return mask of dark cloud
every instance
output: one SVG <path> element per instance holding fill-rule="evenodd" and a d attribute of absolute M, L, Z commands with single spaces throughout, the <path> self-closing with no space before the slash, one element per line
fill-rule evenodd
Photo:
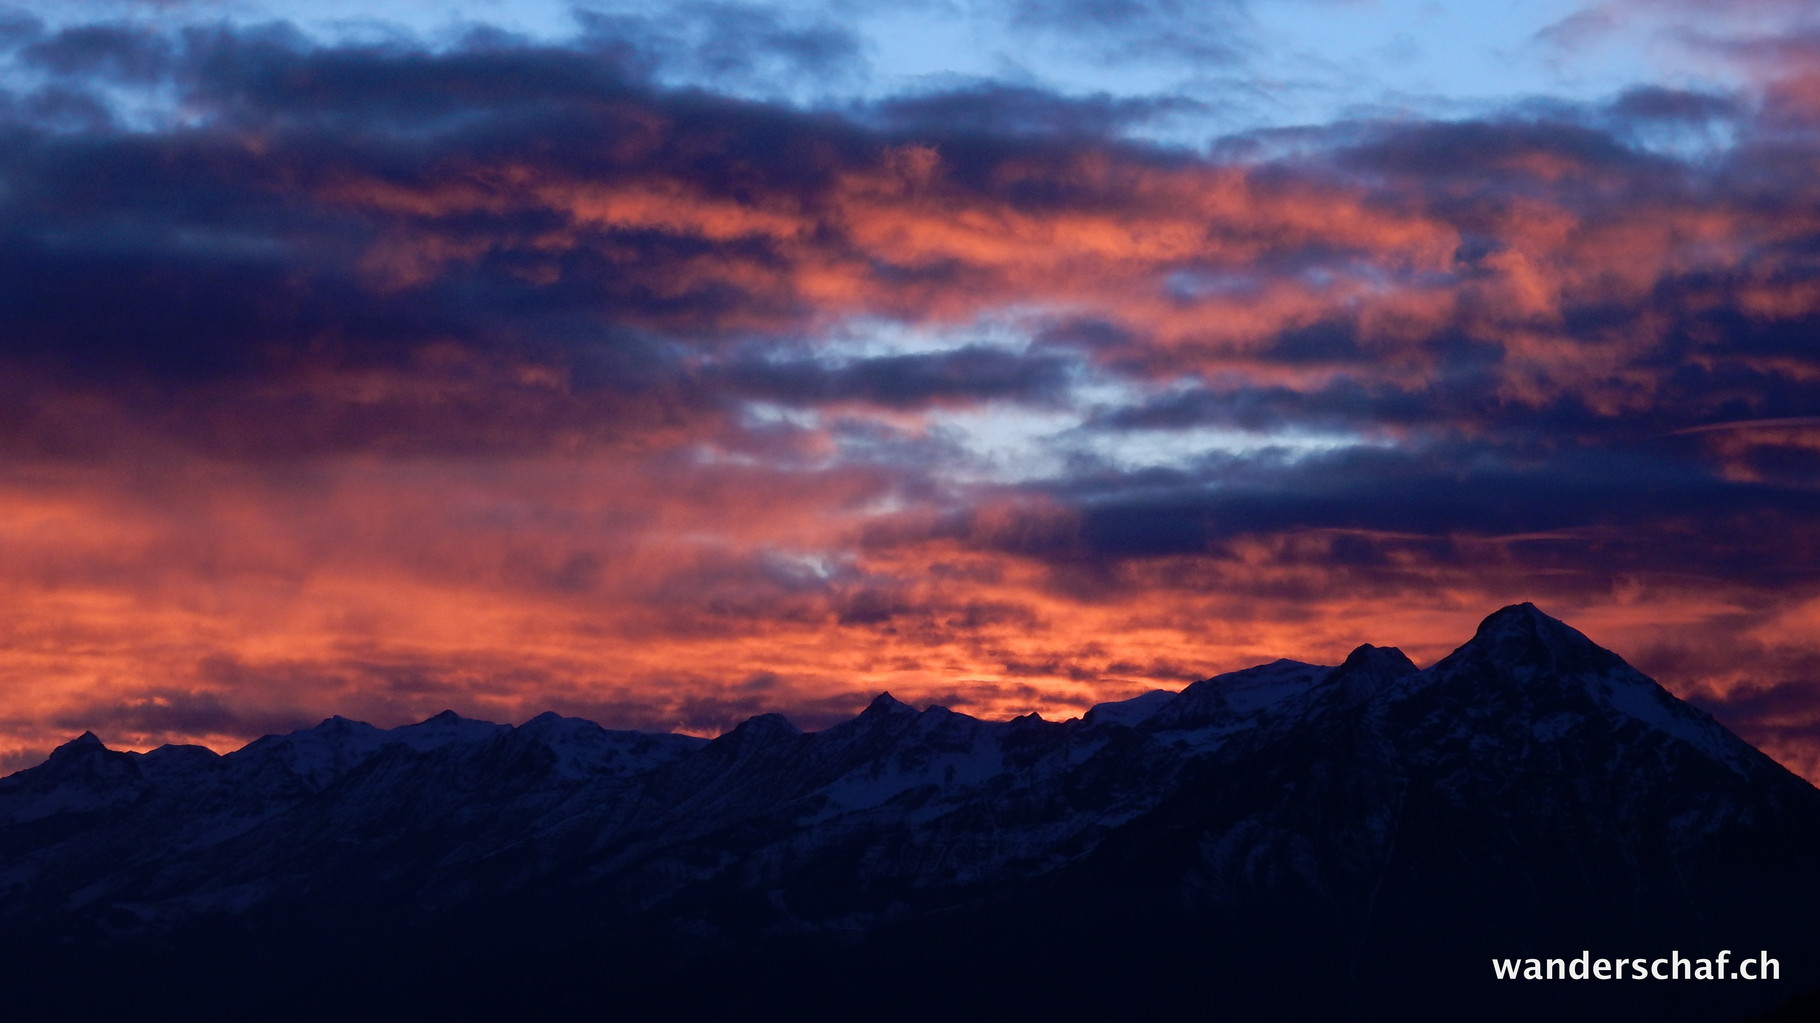
<path fill-rule="evenodd" d="M 147 83 L 166 77 L 172 69 L 173 47 L 169 39 L 153 32 L 116 25 L 86 25 L 69 28 L 27 44 L 17 56 L 27 66 L 64 76 L 77 76 L 92 80 L 132 83 Z M 38 35 L 36 31 L 0 28 L 0 35 L 23 34 Z"/>
<path fill-rule="evenodd" d="M 1674 173 L 1673 163 L 1633 148 L 1609 133 L 1571 119 L 1512 119 L 1429 123 L 1402 127 L 1344 151 L 1345 164 L 1367 171 L 1406 175 L 1418 179 L 1431 190 L 1450 182 L 1467 182 L 1479 189 L 1521 189 L 1542 184 L 1557 188 L 1563 180 L 1604 172 L 1622 172 L 1639 182 L 1647 182 L 1656 175 Z"/>
<path fill-rule="evenodd" d="M 1820 656 L 1810 649 L 1791 650 L 1756 638 L 1748 627 L 1711 641 L 1704 637 L 1689 637 L 1644 651 L 1637 663 L 1682 691 L 1726 726 L 1809 778 L 1820 768 Z"/>
<path fill-rule="evenodd" d="M 1042 137 L 1103 142 L 1169 119 L 1203 111 L 1203 102 L 1179 96 L 1122 97 L 1100 94 L 1083 97 L 1065 97 L 1039 88 L 986 81 L 958 89 L 885 99 L 864 113 L 869 121 L 893 132 L 947 139 L 981 136 L 988 138 L 1019 137 Z"/>
<path fill-rule="evenodd" d="M 45 27 L 42 20 L 29 12 L 15 8 L 0 8 L 0 47 L 15 48 L 38 38 L 43 34 Z"/>
<path fill-rule="evenodd" d="M 1065 574 L 1094 566 L 1102 574 L 1131 559 L 1203 558 L 1216 563 L 1271 537 L 1300 537 L 1280 555 L 1336 573 L 1399 576 L 1518 557 L 1534 573 L 1665 573 L 1722 578 L 1770 591 L 1818 581 L 1808 565 L 1820 554 L 1803 525 L 1820 519 L 1820 493 L 1754 482 L 1719 480 L 1668 451 L 1552 450 L 1545 446 L 1458 443 L 1431 449 L 1357 448 L 1324 454 L 1273 452 L 1209 457 L 1198 466 L 1081 475 L 1050 491 L 1053 501 L 1007 517 L 958 516 L 897 528 L 881 525 L 868 535 L 872 546 L 890 548 L 946 537 L 1052 566 Z"/>
<path fill-rule="evenodd" d="M 52 719 L 52 726 L 74 733 L 91 729 L 118 744 L 162 744 L 167 737 L 280 734 L 311 726 L 317 719 L 301 711 L 249 711 L 232 708 L 217 692 L 174 689 L 149 689 L 100 703 L 70 709 Z"/>
<path fill-rule="evenodd" d="M 1041 32 L 1061 38 L 1065 43 L 1105 62 L 1179 61 L 1197 64 L 1230 64 L 1243 58 L 1246 22 L 1243 0 L 1216 0 L 1199 4 L 1182 0 L 1064 0 L 1060 2 L 1013 0 L 1007 5 L 1009 27 L 1019 34 Z"/>
<path fill-rule="evenodd" d="M 734 362 L 723 371 L 724 385 L 734 392 L 788 404 L 868 403 L 890 408 L 918 408 L 940 404 L 968 404 L 996 400 L 1024 402 L 1054 402 L 1062 398 L 1074 363 L 1056 354 L 1028 354 L 980 346 L 968 346 L 949 351 L 878 357 L 831 363 L 809 359 L 790 361 L 759 359 Z"/>
<path fill-rule="evenodd" d="M 660 15 L 612 14 L 582 9 L 574 12 L 585 37 L 610 51 L 635 54 L 652 73 L 696 81 L 710 80 L 722 91 L 773 92 L 807 88 L 817 90 L 864 75 L 868 64 L 861 41 L 849 30 L 834 23 L 747 4 L 716 2 L 686 2 L 665 5 Z"/>
<path fill-rule="evenodd" d="M 1699 123 L 1742 117 L 1746 107 L 1734 96 L 1652 86 L 1637 86 L 1625 91 L 1610 105 L 1610 113 L 1619 120 L 1668 121 Z"/>
<path fill-rule="evenodd" d="M 1741 733 L 1775 732 L 1778 736 L 1811 743 L 1820 741 L 1820 709 L 1814 706 L 1815 691 L 1820 685 L 1811 675 L 1814 665 L 1809 664 L 1810 677 L 1735 687 L 1720 696 L 1706 698 L 1698 701 L 1716 716 Z"/>
<path fill-rule="evenodd" d="M 527 448 L 541 436 L 586 434 L 662 416 L 697 414 L 713 406 L 679 369 L 678 349 L 803 323 L 820 313 L 795 282 L 806 260 L 797 234 L 808 231 L 813 261 L 850 261 L 879 288 L 942 288 L 963 266 L 895 266 L 859 251 L 829 197 L 852 175 L 898 173 L 895 137 L 833 118 L 649 87 L 599 25 L 576 47 L 548 47 L 482 34 L 445 53 L 387 44 L 318 46 L 285 28 L 196 30 L 174 39 L 110 27 L 65 30 L 32 43 L 29 59 L 76 82 L 133 77 L 169 80 L 201 122 L 146 133 L 114 126 L 106 93 L 65 89 L 10 126 L 0 212 L 0 360 L 139 406 L 170 432 L 202 446 L 276 450 Z M 966 350 L 941 363 L 916 357 L 843 367 L 821 378 L 828 395 L 903 407 L 950 397 L 1036 396 L 1057 385 L 1057 365 Z M 1029 208 L 1070 206 L 1080 186 L 1026 174 L 1007 184 L 997 169 L 1026 155 L 1007 143 L 968 139 L 973 127 L 949 124 L 951 178 Z M 1104 101 L 1065 101 L 1026 91 L 1016 101 L 1095 136 L 1109 125 Z M 624 217 L 588 213 L 593 201 L 637 206 Z M 387 400 L 372 401 L 373 373 L 391 378 Z"/>
<path fill-rule="evenodd" d="M 917 174 L 905 138 L 926 137 L 946 195 L 1031 215 L 1117 214 L 1152 174 L 1221 172 L 1219 165 L 1114 141 L 1157 105 L 998 86 L 879 103 L 858 122 L 650 87 L 632 28 L 596 18 L 579 43 L 550 47 L 482 33 L 445 52 L 407 45 L 318 46 L 281 27 L 164 37 L 104 25 L 39 36 L 23 58 L 71 80 L 164 79 L 181 85 L 202 124 L 145 133 L 108 126 L 106 97 L 67 87 L 24 116 L 7 128 L 3 359 L 63 382 L 170 407 L 172 394 L 234 381 L 168 425 L 199 438 L 282 418 L 296 445 L 348 446 L 451 429 L 436 450 L 485 446 L 488 435 L 587 432 L 590 423 L 713 414 L 719 399 L 683 369 L 688 348 L 806 324 L 820 312 L 795 279 L 831 257 L 855 267 L 888 313 L 893 288 L 909 296 L 978 287 L 998 271 L 956 258 L 908 264 L 870 253 L 834 197 L 859 176 Z M 1253 196 L 1336 189 L 1367 209 L 1439 221 L 1461 239 L 1445 276 L 1425 278 L 1383 266 L 1369 239 L 1309 238 L 1251 254 L 1242 267 L 1192 256 L 1155 266 L 1162 289 L 1185 308 L 1261 299 L 1277 288 L 1458 289 L 1455 315 L 1390 342 L 1368 299 L 1329 317 L 1262 332 L 1261 364 L 1347 371 L 1320 389 L 1266 384 L 1228 388 L 1218 403 L 1234 423 L 1346 421 L 1582 431 L 1623 421 L 1672 428 L 1712 417 L 1810 414 L 1799 379 L 1764 369 L 1766 359 L 1809 360 L 1806 315 L 1762 315 L 1758 291 L 1797 292 L 1814 279 L 1811 240 L 1759 239 L 1730 272 L 1668 264 L 1649 287 L 1618 296 L 1560 262 L 1575 252 L 1529 253 L 1516 204 L 1542 199 L 1571 221 L 1567 244 L 1658 210 L 1768 219 L 1795 196 L 1762 187 L 1763 166 L 1740 161 L 1705 177 L 1561 110 L 1522 118 L 1337 131 L 1328 159 L 1251 167 L 1242 173 Z M 717 385 L 782 401 L 859 401 L 903 409 L 946 400 L 1053 399 L 1066 376 L 1052 357 L 965 350 L 949 355 L 733 364 Z M 1509 313 L 1512 266 L 1541 257 L 1562 281 L 1546 311 L 1595 362 L 1606 337 L 1657 329 L 1663 342 L 1608 370 L 1611 388 L 1643 371 L 1656 391 L 1609 415 L 1601 396 L 1563 392 L 1513 401 L 1508 353 L 1493 336 Z M 1099 352 L 1104 367 L 1179 374 L 1194 345 L 1158 344 L 1131 320 L 1081 319 L 1098 333 L 1069 340 Z M 685 21 L 741 27 L 755 48 L 824 61 L 847 45 L 742 9 L 690 8 Z M 1735 100 L 1695 93 L 1636 88 L 1610 106 L 1611 117 L 1639 121 L 1737 116 Z M 296 382 L 371 371 L 435 385 L 355 407 Z M 679 204 L 680 212 L 587 216 L 576 202 Z M 1076 13 L 1111 25 L 1143 20 L 1148 6 L 1111 4 Z M 1157 421 L 1157 408 L 1110 410 L 1100 423 Z M 1447 375 L 1418 389 L 1405 379 L 1425 361 Z M 1004 300 L 1017 285 L 1005 280 L 983 302 Z M 1088 159 L 1117 173 L 1076 171 Z M 1210 245 L 1232 228 L 1208 224 Z"/>
<path fill-rule="evenodd" d="M 211 447 L 221 437 L 271 432 L 273 445 L 487 447 L 489 434 L 555 433 L 649 417 L 651 400 L 677 411 L 692 403 L 662 347 L 615 322 L 711 328 L 718 310 L 739 310 L 748 298 L 712 280 L 690 288 L 662 282 L 662 269 L 709 253 L 704 242 L 651 230 L 605 231 L 589 246 L 554 260 L 535 255 L 531 237 L 560 226 L 547 212 L 408 211 L 384 221 L 323 196 L 348 180 L 379 189 L 435 189 L 440 160 L 469 160 L 490 150 L 528 153 L 557 139 L 576 174 L 625 168 L 611 147 L 633 144 L 652 102 L 603 62 L 581 52 L 486 49 L 446 57 L 386 50 L 312 50 L 280 32 L 244 36 L 219 32 L 189 39 L 183 63 L 197 103 L 219 113 L 214 125 L 149 134 L 109 128 L 102 99 L 76 94 L 55 112 L 56 128 L 15 122 L 0 167 L 6 186 L 1 202 L 0 356 L 19 369 L 177 412 L 166 425 Z M 98 62 L 119 64 L 120 33 L 64 33 L 37 44 L 37 58 L 75 74 Z M 742 144 L 722 134 L 708 151 L 672 154 L 688 173 L 728 174 Z M 342 401 L 335 379 L 372 372 L 394 374 L 393 402 Z M 766 146 L 766 118 L 742 125 L 733 108 L 687 99 L 683 116 L 745 128 L 749 145 Z M 419 247 L 473 249 L 475 258 L 424 279 L 408 279 Z M 522 422 L 507 394 L 536 367 L 549 371 L 518 408 L 543 422 Z M 398 238 L 400 266 L 382 266 L 388 237 Z M 614 392 L 630 397 L 631 411 L 615 410 Z M 71 117 L 92 129 L 71 134 Z"/>
<path fill-rule="evenodd" d="M 1549 47 L 1571 52 L 1580 49 L 1612 33 L 1620 24 L 1620 17 L 1611 8 L 1595 6 L 1579 10 L 1541 29 L 1532 37 L 1533 41 Z"/>
<path fill-rule="evenodd" d="M 1177 431 L 1213 426 L 1265 432 L 1289 426 L 1308 431 L 1330 430 L 1355 431 L 1385 425 L 1434 427 L 1459 422 L 1459 407 L 1475 390 L 1466 379 L 1453 378 L 1446 387 L 1411 391 L 1398 381 L 1362 380 L 1341 376 L 1323 387 L 1302 389 L 1278 385 L 1264 385 L 1217 390 L 1200 386 L 1104 409 L 1087 421 L 1088 432 L 1146 430 Z"/>
<path fill-rule="evenodd" d="M 1360 530 L 1399 534 L 1444 535 L 1467 524 L 1478 534 L 1525 534 L 1683 518 L 1725 523 L 1755 513 L 1771 513 L 1791 523 L 1820 515 L 1820 496 L 1715 480 L 1695 468 L 1672 461 L 1610 451 L 1536 452 L 1468 446 L 1426 451 L 1362 448 L 1325 455 L 1259 457 L 1241 462 L 1228 456 L 1208 468 L 1205 485 L 1200 473 L 1186 474 L 1173 494 L 1145 480 L 1146 498 L 1128 503 L 1117 496 L 1124 488 L 1117 479 L 1106 481 L 1107 495 L 1085 499 L 1089 539 L 1114 554 L 1147 543 L 1146 554 L 1198 549 L 1240 535 L 1298 529 Z M 1712 568 L 1711 559 L 1740 554 L 1714 545 L 1695 564 Z M 1758 568 L 1776 566 L 1777 556 L 1758 547 Z"/>

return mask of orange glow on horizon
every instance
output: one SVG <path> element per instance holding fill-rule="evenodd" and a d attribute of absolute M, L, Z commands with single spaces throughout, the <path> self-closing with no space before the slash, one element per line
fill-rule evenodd
<path fill-rule="evenodd" d="M 0 666 L 15 725 L 0 741 L 18 768 L 87 727 L 119 749 L 192 741 L 222 749 L 338 713 L 391 727 L 450 708 L 471 716 L 519 722 L 549 708 L 619 726 L 713 734 L 753 714 L 780 709 L 815 725 L 854 713 L 877 691 L 998 720 L 1033 710 L 1056 720 L 1091 706 L 1285 656 L 1333 664 L 1360 642 L 1399 646 L 1425 666 L 1467 639 L 1480 617 L 1503 604 L 1530 598 L 1687 695 L 1715 695 L 1753 679 L 1703 666 L 1681 674 L 1675 652 L 1731 632 L 1763 661 L 1815 655 L 1818 598 L 1777 613 L 1701 580 L 1631 577 L 1611 586 L 1588 572 L 1538 580 L 1519 551 L 1551 537 L 1459 537 L 1481 548 L 1469 564 L 1408 560 L 1392 579 L 1322 563 L 1332 534 L 1264 536 L 1223 554 L 1142 559 L 1084 573 L 993 549 L 990 514 L 974 536 L 932 535 L 910 526 L 860 539 L 876 522 L 841 494 L 865 492 L 864 477 L 780 486 L 762 477 L 676 479 L 662 491 L 607 484 L 644 471 L 636 459 L 597 465 L 564 461 L 502 465 L 320 466 L 310 492 L 266 491 L 218 467 L 169 467 L 168 488 L 137 494 L 103 474 L 50 496 L 0 492 L 0 529 L 14 558 L 0 601 L 15 610 Z M 1788 745 L 1771 751 L 1812 775 L 1811 753 Z"/>

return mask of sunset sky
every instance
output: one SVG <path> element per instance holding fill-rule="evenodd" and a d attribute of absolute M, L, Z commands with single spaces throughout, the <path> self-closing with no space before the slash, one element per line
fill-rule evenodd
<path fill-rule="evenodd" d="M 1426 666 L 1499 606 L 1527 599 L 1581 629 L 1810 779 L 1820 779 L 1820 8 L 1808 0 L 1212 0 L 942 0 L 662 3 L 78 0 L 7 7 L 0 6 L 0 771 L 26 766 L 84 728 L 125 749 L 195 741 L 223 750 L 338 713 L 390 727 L 444 710 L 515 723 L 547 709 L 626 727 L 713 734 L 765 710 L 820 728 L 881 692 L 993 718 L 1037 710 L 1049 717 L 1283 656 L 1334 664 L 1359 642 L 1397 645 Z"/>

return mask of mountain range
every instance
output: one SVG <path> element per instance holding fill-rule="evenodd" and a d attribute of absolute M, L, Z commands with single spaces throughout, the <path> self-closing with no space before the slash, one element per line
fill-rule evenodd
<path fill-rule="evenodd" d="M 879 696 L 853 720 L 806 733 L 778 714 L 756 716 L 715 739 L 614 730 L 548 713 L 515 727 L 444 714 L 390 731 L 338 717 L 222 755 L 195 745 L 123 753 L 87 732 L 0 783 L 0 987 L 14 1005 L 58 1012 L 181 1010 L 191 1017 L 497 1018 L 556 1012 L 593 1018 L 809 1018 L 1308 1019 L 1749 1018 L 1820 985 L 1820 792 L 1571 627 L 1521 603 L 1494 612 L 1462 647 L 1423 670 L 1394 648 L 1361 646 L 1335 667 L 1283 660 L 1094 708 L 1078 719 L 989 721 Z M 1492 958 L 1711 957 L 1774 956 L 1775 981 L 1495 981 Z"/>

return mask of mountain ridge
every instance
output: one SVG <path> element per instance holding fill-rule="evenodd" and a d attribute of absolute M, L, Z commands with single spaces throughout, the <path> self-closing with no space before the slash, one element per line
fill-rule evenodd
<path fill-rule="evenodd" d="M 1261 707 L 1301 683 L 1337 681 L 1361 672 L 1387 682 L 1439 668 L 1462 656 L 1483 655 L 1494 645 L 1519 669 L 1534 667 L 1538 657 L 1568 658 L 1573 671 L 1629 665 L 1567 624 L 1540 611 L 1532 602 L 1522 602 L 1502 608 L 1483 619 L 1472 638 L 1426 669 L 1418 669 L 1400 649 L 1364 643 L 1353 649 L 1339 665 L 1318 665 L 1285 658 L 1208 677 L 1179 691 L 1155 690 L 1126 700 L 1096 705 L 1068 721 L 1090 726 L 1116 715 L 1123 721 L 1131 717 L 1114 709 L 1147 700 L 1144 718 L 1183 697 L 1202 692 L 1209 703 L 1216 698 L 1230 705 L 1236 697 L 1245 707 Z M 217 757 L 234 757 L 267 743 L 309 741 L 302 737 L 356 733 L 381 745 L 402 742 L 419 749 L 431 749 L 453 739 L 448 733 L 465 729 L 472 738 L 507 733 L 544 721 L 579 722 L 614 735 L 614 731 L 591 721 L 544 711 L 518 727 L 468 717 L 445 709 L 425 720 L 385 729 L 335 714 L 314 726 L 289 733 L 270 734 Z M 883 690 L 851 721 L 886 715 L 919 714 L 932 710 L 1001 725 L 934 703 L 921 712 Z M 81 749 L 110 749 L 91 729 L 53 749 L 50 759 Z M 770 728 L 769 722 L 780 722 L 795 734 L 805 734 L 779 712 L 764 712 L 738 724 L 723 737 L 748 726 Z M 131 756 L 149 757 L 180 748 L 205 751 L 207 747 L 171 744 Z M 1715 720 L 1657 687 L 1661 694 L 1723 730 Z M 626 731 L 627 735 L 674 736 L 679 739 L 694 739 L 677 733 Z M 0 778 L 0 782 L 36 769 L 28 767 Z M 1171 721 L 1187 716 L 1186 708 L 1178 708 Z M 1519 652 L 1515 661 L 1508 656 L 1513 649 Z"/>
<path fill-rule="evenodd" d="M 1211 972 L 1239 1018 L 1270 1015 L 1268 994 L 1294 990 L 1326 1010 L 1410 996 L 1371 978 L 1413 957 L 1433 956 L 1470 998 L 1486 996 L 1463 950 L 1508 955 L 1584 942 L 1783 941 L 1795 975 L 1820 984 L 1805 923 L 1819 907 L 1820 792 L 1564 623 L 1524 603 L 1494 611 L 1464 645 L 1423 670 L 1394 648 L 1361 645 L 1333 667 L 1284 659 L 1091 709 L 1078 719 L 989 721 L 880 694 L 855 718 L 806 733 L 779 714 L 759 714 L 714 739 L 613 730 L 548 713 L 511 727 L 446 713 L 387 731 L 339 717 L 218 756 L 195 746 L 120 753 L 86 732 L 37 765 L 0 780 L 0 943 L 61 969 L 169 947 L 229 956 L 282 945 L 306 961 L 356 934 L 377 961 L 483 960 L 511 932 L 510 956 L 538 971 L 573 949 L 610 949 L 627 963 L 606 982 L 624 998 L 655 997 L 691 963 L 747 978 L 779 946 L 832 969 L 856 948 L 891 949 L 944 975 L 974 976 L 910 936 L 1027 963 L 1090 949 L 1114 962 L 1133 954 L 1107 936 L 1130 926 L 1173 949 L 1202 949 L 1189 971 Z M 1660 997 L 1649 1011 L 1766 1007 L 1767 988 Z M 1353 978 L 1330 1001 L 1302 989 L 1328 974 Z M 967 981 L 969 997 L 1011 998 L 983 975 Z M 1170 998 L 1193 999 L 1193 985 L 1169 983 Z M 300 951 L 284 935 L 316 935 Z"/>

